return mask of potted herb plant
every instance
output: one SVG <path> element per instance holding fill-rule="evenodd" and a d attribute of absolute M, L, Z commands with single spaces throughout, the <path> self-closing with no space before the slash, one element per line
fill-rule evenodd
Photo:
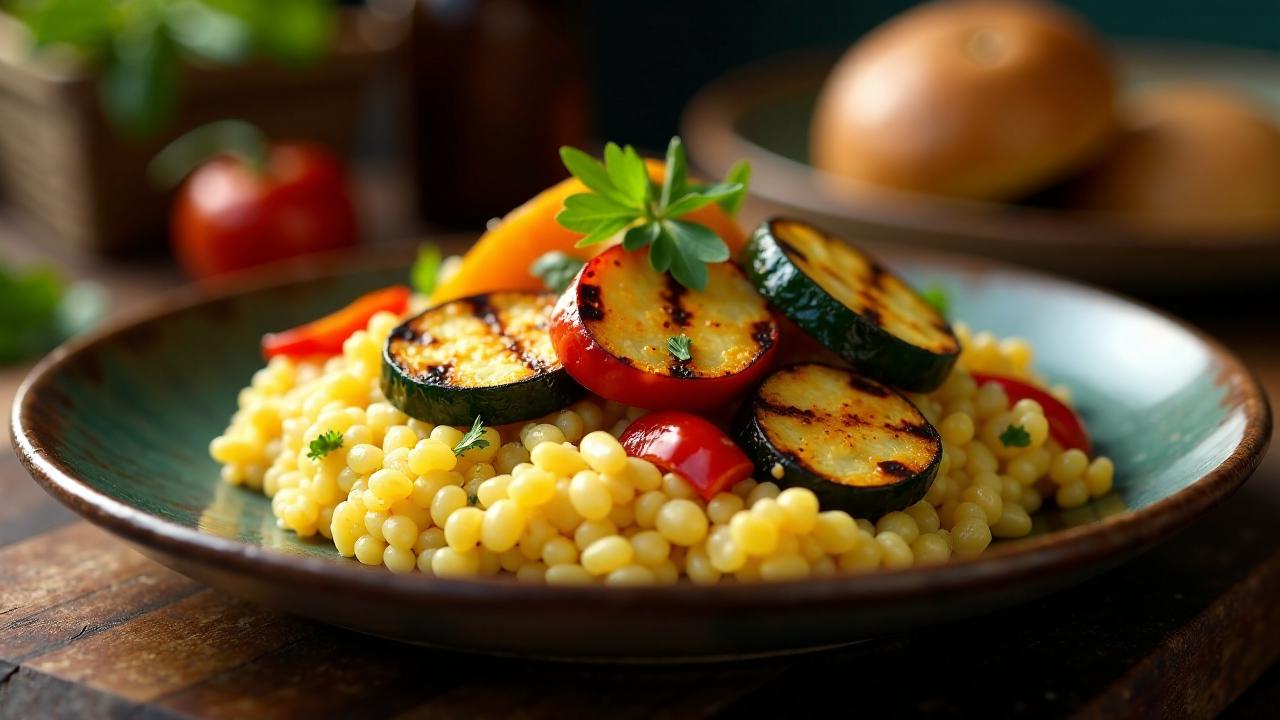
<path fill-rule="evenodd" d="M 53 241 L 96 255 L 127 255 L 159 245 L 168 211 L 163 194 L 146 183 L 146 165 L 160 148 L 190 128 L 230 116 L 250 121 L 271 136 L 312 140 L 343 152 L 350 145 L 358 118 L 360 94 L 374 66 L 399 44 L 399 29 L 360 8 L 340 10 L 325 0 L 0 0 L 0 194 L 18 217 L 48 234 Z"/>

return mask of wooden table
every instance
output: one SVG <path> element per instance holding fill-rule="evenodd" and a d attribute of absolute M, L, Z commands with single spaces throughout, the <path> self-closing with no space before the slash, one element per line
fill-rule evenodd
<path fill-rule="evenodd" d="M 1271 457 L 1240 493 L 1172 541 L 1090 583 L 1014 611 L 814 654 L 716 665 L 591 666 L 494 659 L 405 646 L 269 612 L 216 592 L 157 565 L 55 504 L 29 480 L 6 442 L 0 444 L 0 718 L 128 716 L 273 717 L 691 717 L 715 714 L 904 713 L 935 716 L 1203 716 L 1270 717 L 1280 703 L 1280 580 L 1280 457 Z M 1256 298 L 1206 307 L 1199 301 L 1174 303 L 1234 347 L 1263 379 L 1273 397 L 1280 397 L 1280 324 L 1271 317 L 1280 297 Z M 177 280 L 170 269 L 144 268 L 98 272 L 118 299 L 117 310 Z M 0 406 L 8 408 L 20 370 L 0 370 Z M 21 250 L 6 243 L 0 226 L 0 251 L 10 258 Z"/>

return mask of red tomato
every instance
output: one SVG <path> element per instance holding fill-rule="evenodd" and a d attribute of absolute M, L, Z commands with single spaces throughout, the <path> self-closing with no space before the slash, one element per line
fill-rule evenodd
<path fill-rule="evenodd" d="M 393 286 L 365 294 L 341 310 L 301 326 L 280 332 L 264 335 L 262 342 L 263 354 L 267 359 L 280 355 L 295 356 L 334 355 L 341 354 L 345 340 L 357 331 L 365 328 L 372 317 L 379 312 L 385 311 L 400 315 L 406 311 L 411 292 L 406 286 Z"/>
<path fill-rule="evenodd" d="M 702 498 L 709 501 L 712 497 L 751 475 L 753 468 L 751 461 L 735 443 L 716 426 L 700 416 L 678 411 L 661 411 L 642 416 L 629 425 L 619 440 L 630 455 L 650 461 L 665 472 L 672 472 L 686 479 L 697 491 Z"/>
<path fill-rule="evenodd" d="M 356 218 L 341 164 L 329 151 L 316 145 L 280 144 L 269 148 L 266 170 L 260 172 L 236 157 L 224 154 L 198 167 L 179 189 L 171 215 L 171 237 L 177 259 L 189 275 L 199 279 L 306 254 L 349 247 L 357 242 Z"/>
<path fill-rule="evenodd" d="M 614 255 L 626 252 L 621 246 L 616 246 L 591 261 L 560 298 L 552 315 L 550 337 L 558 358 L 568 372 L 577 382 L 601 397 L 633 406 L 655 410 L 673 409 L 711 410 L 741 396 L 767 374 L 779 349 L 776 333 L 771 344 L 749 366 L 734 374 L 722 377 L 679 377 L 647 371 L 617 357 L 595 340 L 588 325 L 583 322 L 578 302 L 579 288 L 585 273 L 596 265 L 609 262 Z"/>
<path fill-rule="evenodd" d="M 1030 399 L 1040 403 L 1049 426 L 1050 434 L 1065 449 L 1077 448 L 1091 455 L 1091 443 L 1083 423 L 1073 410 L 1047 392 L 1020 380 L 998 375 L 983 373 L 970 373 L 979 386 L 990 382 L 1000 385 L 1004 390 L 1011 404 L 1023 399 Z"/>

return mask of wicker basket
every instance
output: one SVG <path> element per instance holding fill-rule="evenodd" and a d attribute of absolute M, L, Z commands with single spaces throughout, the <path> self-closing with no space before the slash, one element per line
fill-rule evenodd
<path fill-rule="evenodd" d="M 266 64 L 232 68 L 187 68 L 183 78 L 182 97 L 176 120 L 163 134 L 143 139 L 122 138 L 108 125 L 99 100 L 96 77 L 75 63 L 55 58 L 31 59 L 17 21 L 0 13 L 0 192 L 9 213 L 52 241 L 83 254 L 110 256 L 144 253 L 162 246 L 169 199 L 146 182 L 145 168 L 158 149 L 187 130 L 214 119 L 241 118 L 260 126 L 270 137 L 315 140 L 343 153 L 351 147 L 358 121 L 365 82 L 377 65 L 400 45 L 399 30 L 381 24 L 364 11 L 353 10 L 344 15 L 333 51 L 327 59 L 306 70 L 286 70 Z"/>

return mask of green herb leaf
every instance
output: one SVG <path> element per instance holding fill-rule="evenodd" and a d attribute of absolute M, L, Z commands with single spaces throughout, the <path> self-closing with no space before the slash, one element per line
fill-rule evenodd
<path fill-rule="evenodd" d="M 691 338 L 684 334 L 670 337 L 667 342 L 667 349 L 672 356 L 678 360 L 683 361 L 687 361 L 691 359 Z"/>
<path fill-rule="evenodd" d="M 1029 447 L 1031 439 L 1029 434 L 1022 425 L 1017 425 L 1011 424 L 999 435 L 999 439 L 1005 447 Z"/>
<path fill-rule="evenodd" d="M 620 148 L 616 143 L 609 142 L 605 149 L 605 165 L 607 173 L 615 188 L 628 200 L 630 205 L 637 208 L 643 207 L 647 201 L 651 186 L 643 159 L 633 147 Z"/>
<path fill-rule="evenodd" d="M 540 256 L 530 267 L 531 274 L 541 279 L 546 287 L 550 290 L 558 293 L 564 291 L 569 285 L 585 263 L 581 260 L 559 251 L 551 251 Z"/>
<path fill-rule="evenodd" d="M 624 248 L 629 251 L 634 251 L 651 244 L 657 238 L 661 228 L 657 223 L 650 223 L 633 227 L 627 230 L 622 243 Z"/>
<path fill-rule="evenodd" d="M 342 447 L 344 439 L 342 434 L 334 430 L 330 429 L 321 434 L 310 442 L 307 457 L 314 460 L 318 460 L 332 452 Z"/>
<path fill-rule="evenodd" d="M 684 195 L 686 190 L 687 175 L 686 158 L 681 140 L 678 136 L 674 136 L 669 143 L 666 155 L 664 180 L 661 195 L 661 205 L 665 207 L 671 205 L 674 200 Z"/>
<path fill-rule="evenodd" d="M 595 194 L 585 193 L 570 197 L 606 199 L 625 208 L 628 202 L 628 196 L 616 187 L 606 167 L 586 153 L 571 147 L 562 147 L 560 151 L 561 158 L 566 168 Z M 565 206 L 569 209 L 570 205 L 566 200 Z"/>
<path fill-rule="evenodd" d="M 461 438 L 457 445 L 453 448 L 453 452 L 456 456 L 460 456 L 469 450 L 483 448 L 490 446 L 488 440 L 484 438 L 484 428 L 481 417 L 477 416 L 474 421 L 472 426 L 468 432 Z"/>
<path fill-rule="evenodd" d="M 667 272 L 671 267 L 676 251 L 675 242 L 671 235 L 659 225 L 658 233 L 651 245 L 649 257 L 651 268 L 658 272 Z"/>
<path fill-rule="evenodd" d="M 933 308 L 945 319 L 949 319 L 950 303 L 950 299 L 946 288 L 939 284 L 935 284 L 926 288 L 919 293 L 922 299 Z"/>
<path fill-rule="evenodd" d="M 212 122 L 195 128 L 168 144 L 152 159 L 147 169 L 150 182 L 158 188 L 170 188 L 175 186 L 185 177 L 206 161 L 216 156 L 229 153 L 238 157 L 251 167 L 261 171 L 266 169 L 268 140 L 264 133 L 254 125 L 242 120 L 229 119 Z"/>
<path fill-rule="evenodd" d="M 430 295 L 436 287 L 442 262 L 442 253 L 437 245 L 430 243 L 423 243 L 419 247 L 417 256 L 411 270 L 411 284 L 415 291 L 424 295 Z"/>
<path fill-rule="evenodd" d="M 746 189 L 749 185 L 751 176 L 751 164 L 746 160 L 741 160 L 731 167 L 725 178 L 725 183 L 741 185 L 741 190 L 718 200 L 722 208 L 732 216 L 737 216 L 746 197 Z"/>
<path fill-rule="evenodd" d="M 717 234 L 705 226 L 681 220 L 673 220 L 663 223 L 663 228 L 669 232 L 684 255 L 707 263 L 727 261 L 730 256 L 729 248 Z"/>
<path fill-rule="evenodd" d="M 692 186 L 687 181 L 686 158 L 680 137 L 673 137 L 667 149 L 665 175 L 659 187 L 650 179 L 644 161 L 631 146 L 606 145 L 603 163 L 574 148 L 561 148 L 561 156 L 567 168 L 593 192 L 574 194 L 565 200 L 565 208 L 557 214 L 557 221 L 565 228 L 585 235 L 576 245 L 582 247 L 603 242 L 623 233 L 622 244 L 627 251 L 637 251 L 648 247 L 650 267 L 659 272 L 668 272 L 680 283 L 693 290 L 705 290 L 708 278 L 707 263 L 727 261 L 730 253 L 725 242 L 706 226 L 680 218 L 716 202 L 736 211 L 746 190 L 744 182 L 750 178 L 750 167 L 743 163 L 735 164 L 728 181 L 710 186 Z"/>

